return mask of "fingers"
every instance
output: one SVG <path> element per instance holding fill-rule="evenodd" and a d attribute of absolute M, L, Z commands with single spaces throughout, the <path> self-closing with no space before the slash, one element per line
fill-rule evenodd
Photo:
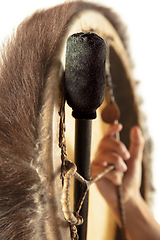
<path fill-rule="evenodd" d="M 112 123 L 114 124 L 110 124 L 106 131 L 105 136 L 104 134 L 104 138 L 107 137 L 112 137 L 117 133 L 115 132 L 120 132 L 121 131 L 123 126 L 121 126 L 123 125 L 119 123 L 117 124 Z"/>
<path fill-rule="evenodd" d="M 144 144 L 144 139 L 142 135 L 141 131 L 139 127 L 135 126 L 131 129 L 130 136 L 130 147 L 129 152 L 127 149 L 124 144 L 120 141 L 116 140 L 114 137 L 115 133 L 121 130 L 123 125 L 119 124 L 112 124 L 108 129 L 105 134 L 99 145 L 99 146 L 95 159 L 93 163 L 94 168 L 98 167 L 96 171 L 101 167 L 101 171 L 104 170 L 108 163 L 109 164 L 113 164 L 115 168 L 115 169 L 105 175 L 105 179 L 106 178 L 116 185 L 120 185 L 122 178 L 122 173 L 126 172 L 128 165 L 128 170 L 127 174 L 133 171 L 134 169 L 133 165 L 134 166 L 137 161 L 141 161 L 143 152 Z M 129 158 L 129 160 L 126 167 L 124 160 L 128 160 Z"/>
<path fill-rule="evenodd" d="M 95 159 L 92 163 L 91 173 L 91 177 L 92 177 L 101 172 L 105 170 L 106 167 L 108 167 L 108 164 L 113 165 L 114 165 L 115 169 L 106 174 L 104 177 L 109 180 L 114 184 L 116 185 L 120 185 L 122 181 L 122 173 L 126 172 L 127 171 L 127 167 L 123 159 L 120 155 L 115 152 L 111 151 L 107 151 L 105 150 L 103 151 L 99 151 L 99 154 L 98 152 Z"/>
<path fill-rule="evenodd" d="M 97 154 L 95 159 L 94 162 L 96 165 L 100 165 L 104 167 L 105 167 L 109 164 L 113 164 L 118 171 L 125 172 L 127 169 L 126 163 L 125 165 L 123 158 L 120 155 L 115 152 L 111 152 L 103 151 Z"/>
<path fill-rule="evenodd" d="M 114 138 L 115 133 L 121 130 L 122 126 L 119 124 L 112 124 L 107 130 L 104 136 L 99 145 L 97 153 L 91 167 L 91 177 L 93 177 L 99 173 L 105 170 L 108 164 L 113 164 L 116 169 L 112 170 L 99 180 L 98 179 L 97 185 L 101 192 L 107 200 L 108 196 L 106 193 L 106 188 L 113 189 L 114 185 L 120 185 L 122 181 L 122 176 L 125 171 L 124 179 L 123 177 L 125 187 L 129 189 L 139 189 L 141 180 L 141 163 L 144 145 L 144 139 L 141 132 L 140 128 L 136 126 L 132 127 L 130 134 L 130 147 L 129 149 L 130 155 L 127 153 L 128 151 L 122 142 L 119 141 Z M 125 165 L 125 160 L 127 160 Z M 127 191 L 130 192 L 132 191 Z"/>
<path fill-rule="evenodd" d="M 124 144 L 118 140 L 117 140 L 114 138 L 103 138 L 99 145 L 98 151 L 97 154 L 100 151 L 106 152 L 110 151 L 115 152 L 121 156 L 124 160 L 128 160 L 130 158 L 130 154 L 128 150 Z"/>
<path fill-rule="evenodd" d="M 122 179 L 122 173 L 124 173 L 127 169 L 127 167 L 124 161 L 125 160 L 129 160 L 130 156 L 129 152 L 123 143 L 115 138 L 115 134 L 120 131 L 121 131 L 123 125 L 119 124 L 111 124 L 107 130 L 103 138 L 100 143 L 94 160 L 92 164 L 95 171 L 92 171 L 92 175 L 93 177 L 93 172 L 103 171 L 108 164 L 113 164 L 115 168 L 115 169 L 105 175 L 106 178 L 112 181 L 115 185 L 119 185 L 121 183 Z"/>
<path fill-rule="evenodd" d="M 135 127 L 132 127 L 130 134 L 130 146 L 129 150 L 131 157 L 131 159 L 134 159 L 136 161 L 140 161 L 142 160 L 142 156 L 144 147 L 144 139 L 142 135 L 142 133 L 139 127 L 137 126 L 133 126 Z"/>
<path fill-rule="evenodd" d="M 122 181 L 122 179 L 123 173 L 120 171 L 118 171 L 115 169 L 111 170 L 110 172 L 106 173 L 106 175 L 102 178 L 108 180 L 109 180 L 115 185 L 120 185 Z M 105 169 L 106 168 L 100 165 L 98 165 L 93 162 L 92 161 L 91 174 L 91 178 L 93 177 L 101 172 L 103 172 Z M 98 180 L 98 181 L 102 181 L 100 180 L 102 179 Z"/>
<path fill-rule="evenodd" d="M 109 172 L 108 175 L 104 176 L 109 180 L 115 185 L 119 186 L 122 182 L 123 173 L 115 170 L 113 170 Z"/>
<path fill-rule="evenodd" d="M 121 131 L 122 127 L 122 125 L 120 124 L 111 124 L 107 130 L 99 145 L 97 153 L 102 152 L 106 152 L 110 151 L 115 152 L 121 156 L 124 160 L 128 160 L 130 158 L 130 154 L 128 150 L 124 144 L 120 141 L 114 138 L 116 133 Z"/>

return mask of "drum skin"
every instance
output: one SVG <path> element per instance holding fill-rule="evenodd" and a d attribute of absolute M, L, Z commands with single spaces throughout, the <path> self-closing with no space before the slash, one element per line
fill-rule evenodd
<path fill-rule="evenodd" d="M 46 10 L 38 11 L 21 23 L 16 32 L 4 47 L 2 53 L 0 77 L 0 180 L 0 239 L 44 240 L 70 240 L 70 229 L 62 211 L 61 198 L 62 187 L 61 168 L 61 152 L 59 146 L 59 132 L 61 93 L 63 78 L 65 70 L 65 49 L 67 37 L 76 32 L 94 32 L 102 37 L 107 41 L 112 38 L 110 59 L 113 82 L 116 86 L 115 97 L 121 112 L 120 121 L 124 126 L 121 136 L 122 141 L 129 146 L 129 132 L 131 127 L 136 124 L 140 125 L 143 130 L 144 126 L 141 122 L 141 114 L 139 110 L 139 102 L 135 93 L 135 85 L 131 72 L 131 63 L 127 48 L 124 28 L 118 16 L 111 9 L 81 1 L 73 1 Z M 88 227 L 88 240 L 121 239 L 118 234 L 116 238 L 116 226 L 107 205 L 94 185 L 90 191 L 90 197 Z M 92 145 L 92 160 L 94 157 L 95 150 L 107 126 L 103 122 L 100 116 L 103 106 L 97 111 L 97 119 L 93 122 Z M 71 115 L 71 109 L 66 105 L 66 127 L 67 149 L 69 158 L 73 161 L 73 145 L 74 121 Z M 147 140 L 145 148 L 145 153 L 143 161 L 142 194 L 145 199 L 149 191 L 147 180 L 147 166 L 151 156 L 147 152 L 151 142 Z"/>

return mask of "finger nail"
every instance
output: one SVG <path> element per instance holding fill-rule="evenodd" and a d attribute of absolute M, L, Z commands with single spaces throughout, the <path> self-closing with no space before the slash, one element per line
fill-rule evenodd
<path fill-rule="evenodd" d="M 122 171 L 127 171 L 127 166 L 123 161 L 121 167 L 122 165 Z"/>
<path fill-rule="evenodd" d="M 130 154 L 127 150 L 126 154 L 126 158 L 130 159 L 128 158 L 130 158 Z"/>
<path fill-rule="evenodd" d="M 131 157 L 129 152 L 127 151 L 129 150 L 125 151 L 124 150 L 123 157 L 125 160 L 126 160 L 130 158 Z"/>

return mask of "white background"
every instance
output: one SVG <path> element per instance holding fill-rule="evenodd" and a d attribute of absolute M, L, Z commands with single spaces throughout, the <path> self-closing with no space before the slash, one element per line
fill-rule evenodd
<path fill-rule="evenodd" d="M 158 205 L 160 201 L 160 145 L 159 135 L 160 133 L 159 125 L 160 121 L 160 59 L 160 0 L 104 0 L 96 1 L 92 0 L 92 2 L 97 2 L 113 8 L 121 17 L 127 26 L 130 43 L 130 51 L 135 64 L 135 68 L 133 73 L 136 79 L 141 81 L 139 92 L 145 101 L 143 105 L 142 109 L 147 115 L 148 123 L 151 135 L 154 140 L 154 170 L 153 168 L 154 176 L 154 184 L 156 189 L 154 206 L 153 210 L 156 218 L 160 224 L 160 209 Z M 5 0 L 0 2 L 0 43 L 5 40 L 6 35 L 11 35 L 13 29 L 27 16 L 34 12 L 35 10 L 50 7 L 62 2 L 57 0 L 29 0 L 25 1 L 19 0 Z"/>

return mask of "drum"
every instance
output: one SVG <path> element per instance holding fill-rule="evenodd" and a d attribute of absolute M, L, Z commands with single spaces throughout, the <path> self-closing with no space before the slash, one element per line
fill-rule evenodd
<path fill-rule="evenodd" d="M 60 112 L 65 64 L 65 56 L 66 40 L 71 34 L 81 32 L 94 32 L 110 43 L 110 63 L 116 101 L 119 106 L 121 114 L 119 121 L 124 125 L 121 135 L 121 140 L 129 147 L 129 133 L 132 125 L 139 125 L 143 128 L 141 114 L 139 110 L 139 101 L 135 92 L 135 83 L 132 76 L 132 66 L 127 47 L 124 27 L 119 18 L 111 9 L 85 2 L 77 1 L 63 4 L 50 9 L 37 12 L 32 16 L 24 21 L 18 28 L 16 34 L 8 44 L 2 56 L 3 60 L 1 70 L 0 119 L 1 123 L 0 132 L 0 177 L 1 181 L 0 188 L 0 239 L 44 239 L 67 240 L 71 239 L 69 223 L 65 220 L 62 209 L 61 196 L 62 192 L 61 159 L 61 150 L 59 146 L 60 118 Z M 92 186 L 90 192 L 87 240 L 121 239 L 116 226 L 108 207 L 95 186 Z M 101 119 L 102 105 L 97 112 L 97 119 L 93 121 L 91 158 L 94 158 L 95 150 L 107 126 Z M 74 120 L 71 115 L 71 109 L 66 105 L 66 137 L 68 158 L 73 161 L 74 131 Z M 149 155 L 147 151 L 149 142 L 146 141 L 145 153 L 143 162 L 144 166 L 142 185 L 142 194 L 145 198 L 148 191 L 146 179 L 146 166 L 149 160 Z M 70 191 L 71 195 L 71 202 L 73 202 L 72 195 L 73 187 Z"/>

